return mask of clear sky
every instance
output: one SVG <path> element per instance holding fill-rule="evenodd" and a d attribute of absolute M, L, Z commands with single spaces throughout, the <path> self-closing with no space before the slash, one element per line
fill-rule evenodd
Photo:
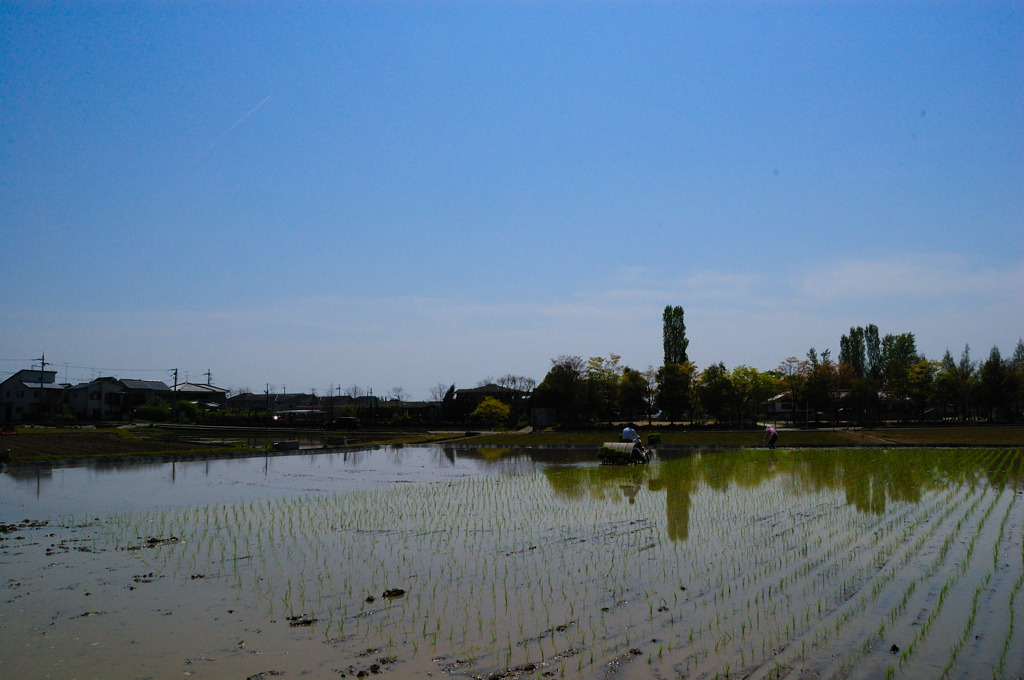
<path fill-rule="evenodd" d="M 769 370 L 813 347 L 838 354 L 839 338 L 853 326 L 876 324 L 882 333 L 912 332 L 929 359 L 970 346 L 979 360 L 995 345 L 1008 357 L 1024 331 L 1024 6 L 1019 2 L 707 2 L 3 2 L 0 10 L 0 378 L 45 358 L 71 383 L 101 375 L 170 380 L 169 370 L 234 389 L 308 391 L 355 385 L 423 400 L 438 382 L 466 387 L 507 372 L 542 380 L 556 355 L 608 356 L 640 370 L 662 363 L 662 311 L 667 304 L 684 306 L 690 357 L 702 369 L 717 361 Z"/>

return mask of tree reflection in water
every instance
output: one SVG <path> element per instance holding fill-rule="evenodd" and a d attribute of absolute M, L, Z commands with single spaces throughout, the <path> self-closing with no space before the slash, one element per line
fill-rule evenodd
<path fill-rule="evenodd" d="M 999 490 L 1008 487 L 1021 490 L 1022 480 L 1019 466 L 1006 464 L 1004 458 L 984 454 L 982 450 L 972 450 L 970 455 L 959 449 L 864 449 L 786 450 L 737 449 L 711 452 L 661 452 L 656 463 L 649 466 L 615 466 L 556 468 L 547 470 L 548 481 L 561 497 L 634 501 L 640 489 L 666 494 L 667 535 L 673 540 L 684 541 L 688 539 L 692 496 L 703 488 L 722 493 L 753 489 L 777 477 L 783 477 L 794 494 L 842 490 L 848 503 L 861 512 L 882 515 L 890 502 L 919 503 L 925 492 L 955 484 L 984 482 Z"/>

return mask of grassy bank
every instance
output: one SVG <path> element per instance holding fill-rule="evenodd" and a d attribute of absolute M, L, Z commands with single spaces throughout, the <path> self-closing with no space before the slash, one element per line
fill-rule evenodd
<path fill-rule="evenodd" d="M 5 435 L 0 442 L 0 462 L 15 464 L 32 464 L 81 460 L 110 460 L 132 458 L 182 457 L 208 455 L 254 455 L 271 449 L 274 441 L 298 439 L 304 447 L 340 448 L 349 446 L 406 445 L 426 444 L 450 438 L 450 434 L 421 432 L 377 431 L 363 431 L 356 433 L 325 432 L 320 430 L 183 428 L 141 426 L 91 429 L 36 427 L 19 427 L 16 435 Z"/>
<path fill-rule="evenodd" d="M 131 430 L 127 429 L 99 429 L 19 428 L 17 435 L 5 435 L 0 442 L 0 458 L 10 463 L 35 463 L 51 461 L 55 462 L 82 459 L 112 459 L 141 456 L 188 455 L 243 450 L 235 443 L 210 444 L 177 440 L 169 437 L 158 429 Z"/>

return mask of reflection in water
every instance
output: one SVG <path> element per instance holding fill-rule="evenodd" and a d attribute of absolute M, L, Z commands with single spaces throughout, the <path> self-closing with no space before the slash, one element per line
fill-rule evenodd
<path fill-rule="evenodd" d="M 553 468 L 546 472 L 550 484 L 559 495 L 568 499 L 598 498 L 634 500 L 641 484 L 652 492 L 666 492 L 667 534 L 672 540 L 686 540 L 689 535 L 691 496 L 704 488 L 727 494 L 734 489 L 751 490 L 776 477 L 784 477 L 795 494 L 842 490 L 848 503 L 861 512 L 882 515 L 891 502 L 919 503 L 924 492 L 956 483 L 983 481 L 997 489 L 1022 487 L 1021 468 L 1007 463 L 1010 458 L 982 455 L 966 455 L 960 450 L 907 449 L 893 450 L 862 449 L 765 451 L 740 449 L 710 453 L 686 453 L 661 455 L 658 463 L 650 466 Z"/>
<path fill-rule="evenodd" d="M 1020 539 L 1024 528 L 1023 459 L 1019 451 L 737 451 L 665 455 L 648 467 L 599 467 L 592 451 L 461 449 L 433 447 L 188 462 L 111 472 L 85 468 L 0 476 L 0 515 L 13 514 L 9 497 L 33 494 L 31 509 L 117 506 L 117 512 L 50 521 L 9 524 L 0 544 L 8 593 L 0 604 L 0 665 L 11 678 L 42 675 L 126 678 L 195 674 L 198 659 L 206 677 L 310 676 L 374 674 L 385 665 L 394 677 L 651 677 L 771 677 L 783 669 L 804 677 L 933 679 L 945 665 L 949 677 L 974 677 L 982 665 L 995 677 L 1020 677 L 1024 578 Z M 963 633 L 965 653 L 957 660 L 947 632 Z M 973 598 L 985 615 L 966 619 Z"/>
<path fill-rule="evenodd" d="M 753 489 L 779 476 L 785 479 L 794 493 L 843 490 L 847 502 L 861 512 L 881 514 L 892 501 L 919 502 L 924 491 L 954 482 L 983 480 L 997 488 L 1022 486 L 1019 468 L 1001 462 L 1005 458 L 949 449 L 730 450 L 709 452 L 660 451 L 654 464 L 647 466 L 597 466 L 595 450 L 548 448 L 525 449 L 448 447 L 389 447 L 240 458 L 218 458 L 150 463 L 119 461 L 81 467 L 9 467 L 0 476 L 0 519 L 157 507 L 178 507 L 196 503 L 241 501 L 255 496 L 279 497 L 308 492 L 329 492 L 396 482 L 434 482 L 467 476 L 524 474 L 544 470 L 551 488 L 562 498 L 635 502 L 641 492 L 665 493 L 668 535 L 674 540 L 688 539 L 692 496 L 705 488 L 726 494 L 735 489 Z"/>
<path fill-rule="evenodd" d="M 313 492 L 329 493 L 398 482 L 435 482 L 465 477 L 528 473 L 549 465 L 568 461 L 594 459 L 596 452 L 571 452 L 435 447 L 386 447 L 332 451 L 317 450 L 249 457 L 217 456 L 146 462 L 121 460 L 88 465 L 7 467 L 0 476 L 0 520 L 9 521 L 26 517 L 53 517 L 64 514 L 97 513 L 165 507 L 179 507 L 212 502 L 238 502 L 259 498 L 278 498 Z"/>

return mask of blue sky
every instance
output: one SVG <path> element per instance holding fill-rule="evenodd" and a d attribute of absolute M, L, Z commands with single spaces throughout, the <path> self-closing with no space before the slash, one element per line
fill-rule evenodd
<path fill-rule="evenodd" d="M 642 369 L 662 363 L 661 312 L 667 304 L 684 306 L 690 357 L 702 368 L 718 361 L 766 370 L 813 347 L 838 353 L 839 337 L 853 326 L 875 323 L 883 333 L 913 332 L 929 359 L 970 344 L 976 359 L 996 346 L 1008 357 L 1024 329 L 1024 10 L 1018 2 L 889 2 L 290 2 L 4 3 L 0 8 L 0 377 L 27 366 L 42 354 L 72 383 L 98 375 L 169 380 L 170 367 L 195 379 L 208 368 L 222 387 L 301 391 L 353 385 L 425 399 L 438 382 L 466 387 L 509 372 L 542 380 L 554 356 L 621 354 L 623 364 Z"/>

